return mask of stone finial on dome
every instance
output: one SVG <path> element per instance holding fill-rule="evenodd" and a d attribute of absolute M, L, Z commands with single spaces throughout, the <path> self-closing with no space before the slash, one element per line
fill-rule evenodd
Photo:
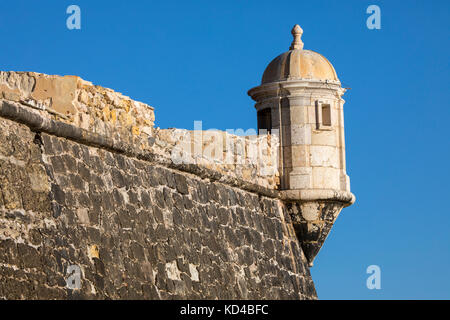
<path fill-rule="evenodd" d="M 296 50 L 294 49 L 301 50 L 302 50 L 304 45 L 301 39 L 303 32 L 302 28 L 297 24 L 293 27 L 293 28 L 291 32 L 294 38 L 292 43 L 289 49 L 292 50 Z"/>

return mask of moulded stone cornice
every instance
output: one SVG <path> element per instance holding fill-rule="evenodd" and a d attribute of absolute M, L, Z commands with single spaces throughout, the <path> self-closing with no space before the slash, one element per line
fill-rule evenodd
<path fill-rule="evenodd" d="M 323 80 L 303 79 L 296 79 L 294 80 L 286 80 L 264 84 L 253 88 L 248 91 L 248 95 L 252 97 L 253 100 L 258 101 L 266 97 L 279 96 L 280 92 L 286 90 L 288 94 L 292 95 L 293 94 L 300 93 L 311 94 L 310 89 L 318 90 L 322 90 L 325 92 L 334 92 L 338 91 L 341 96 L 345 91 L 345 89 L 341 87 L 341 85 L 339 81 L 328 80 L 324 81 Z M 304 89 L 308 89 L 308 92 L 304 92 Z"/>
<path fill-rule="evenodd" d="M 344 203 L 344 207 L 349 206 L 354 203 L 356 199 L 353 193 L 347 191 L 330 189 L 306 189 L 302 190 L 286 190 L 280 191 L 280 198 L 286 201 L 335 201 Z"/>

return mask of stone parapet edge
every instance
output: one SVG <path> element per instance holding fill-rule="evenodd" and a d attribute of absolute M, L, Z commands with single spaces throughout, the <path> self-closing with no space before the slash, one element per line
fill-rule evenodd
<path fill-rule="evenodd" d="M 204 179 L 208 179 L 212 181 L 216 181 L 257 194 L 272 198 L 280 198 L 278 190 L 269 189 L 240 179 L 224 175 L 216 171 L 193 164 L 176 164 L 172 162 L 170 158 L 148 151 L 144 151 L 135 146 L 116 140 L 112 138 L 114 132 L 109 132 L 105 135 L 94 133 L 70 124 L 44 117 L 37 111 L 20 103 L 2 99 L 0 99 L 0 117 L 24 124 L 30 128 L 33 132 L 42 132 L 71 140 L 83 144 L 104 149 L 122 154 L 152 163 L 192 174 Z"/>

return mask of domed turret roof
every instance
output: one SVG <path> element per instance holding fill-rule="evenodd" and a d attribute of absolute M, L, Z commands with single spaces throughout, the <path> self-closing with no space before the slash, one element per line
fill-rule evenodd
<path fill-rule="evenodd" d="M 263 75 L 262 84 L 285 80 L 306 79 L 339 81 L 336 73 L 331 63 L 322 55 L 313 51 L 303 49 L 303 43 L 301 40 L 301 36 L 303 32 L 299 25 L 295 25 L 292 30 L 292 34 L 294 38 L 290 50 L 280 55 L 270 62 Z"/>

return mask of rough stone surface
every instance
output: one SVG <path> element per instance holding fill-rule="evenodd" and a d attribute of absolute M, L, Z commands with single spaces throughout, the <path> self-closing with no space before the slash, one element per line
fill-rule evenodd
<path fill-rule="evenodd" d="M 180 162 L 184 164 L 188 163 L 200 168 L 205 168 L 234 179 L 241 179 L 269 189 L 277 189 L 279 183 L 278 166 L 278 136 L 265 134 L 242 137 L 228 132 L 154 128 L 155 117 L 153 108 L 146 104 L 134 100 L 110 89 L 99 86 L 75 76 L 64 76 L 48 75 L 32 72 L 0 72 L 0 100 L 27 108 L 27 111 L 46 119 L 50 119 L 66 125 L 65 131 L 75 128 L 85 134 L 107 137 L 116 145 L 137 149 L 142 153 L 149 152 L 173 162 L 180 156 L 180 151 L 189 151 Z"/>
<path fill-rule="evenodd" d="M 291 218 L 298 239 L 302 239 L 301 245 L 304 253 L 311 266 L 315 256 L 316 256 L 323 245 L 332 227 L 343 207 L 342 202 L 332 201 L 313 201 L 309 202 L 304 202 L 300 203 L 296 202 L 288 202 L 286 205 L 287 210 Z"/>
<path fill-rule="evenodd" d="M 182 299 L 186 298 L 235 299 L 315 299 L 316 295 L 305 257 L 297 239 L 287 210 L 280 200 L 233 187 L 227 184 L 105 149 L 91 146 L 45 133 L 34 133 L 27 126 L 0 117 L 0 299 Z M 80 266 L 82 273 L 80 291 L 66 288 L 67 268 L 71 265 Z"/>
<path fill-rule="evenodd" d="M 181 129 L 162 129 L 156 128 L 154 132 L 155 142 L 152 151 L 163 156 L 170 157 L 172 162 L 191 163 L 198 167 L 203 167 L 223 175 L 248 181 L 268 189 L 278 189 L 279 182 L 278 165 L 278 156 L 279 140 L 277 135 L 266 134 L 246 136 L 239 136 L 227 132 L 217 131 L 192 131 Z"/>

